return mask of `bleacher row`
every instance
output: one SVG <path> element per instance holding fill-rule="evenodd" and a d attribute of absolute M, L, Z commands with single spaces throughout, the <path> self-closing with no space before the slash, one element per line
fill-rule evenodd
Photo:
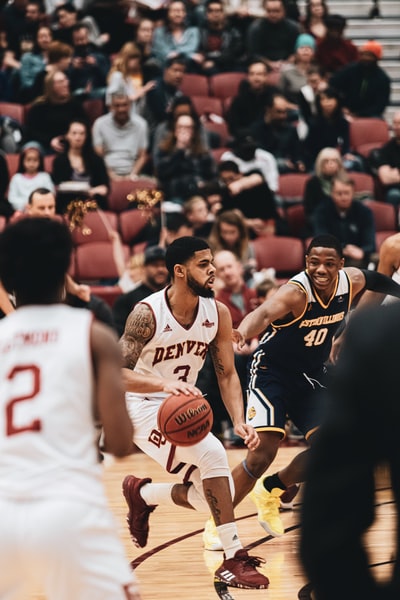
<path fill-rule="evenodd" d="M 274 267 L 280 280 L 286 279 L 303 267 L 305 245 L 308 240 L 301 239 L 301 232 L 304 227 L 304 211 L 302 203 L 306 181 L 311 176 L 307 174 L 280 175 L 277 196 L 282 214 L 288 225 L 288 236 L 263 237 L 255 240 L 256 257 L 259 269 Z M 232 72 L 207 77 L 202 75 L 186 74 L 181 87 L 182 92 L 192 98 L 193 103 L 205 126 L 217 132 L 221 139 L 221 146 L 211 151 L 217 163 L 227 147 L 230 137 L 225 119 L 227 109 L 245 73 Z M 101 219 L 96 218 L 96 213 L 87 213 L 84 224 L 92 233 L 85 236 L 75 230 L 74 235 L 75 249 L 71 272 L 77 280 L 89 282 L 93 286 L 118 279 L 108 232 Z M 141 211 L 134 208 L 129 198 L 134 197 L 136 191 L 146 188 L 154 188 L 154 182 L 150 180 L 112 181 L 108 199 L 107 217 L 112 228 L 120 232 L 126 255 L 143 249 L 143 244 L 137 244 L 137 239 L 146 223 Z M 366 198 L 375 214 L 377 251 L 385 238 L 398 230 L 397 216 L 393 207 L 381 201 L 379 185 L 375 177 L 367 173 L 351 173 L 356 185 L 355 190 L 359 197 Z M 356 119 L 350 123 L 350 142 L 352 151 L 366 158 L 372 149 L 379 147 L 390 139 L 390 129 L 386 120 L 370 119 Z M 0 102 L 0 114 L 6 114 L 18 120 L 23 126 L 29 106 L 18 104 Z M 106 110 L 101 100 L 87 100 L 84 105 L 91 123 Z M 97 292 L 111 304 L 120 291 L 114 286 L 96 288 Z M 10 177 L 17 171 L 19 154 L 6 154 Z M 54 156 L 45 156 L 45 170 L 50 173 Z M 211 120 L 210 115 L 219 117 Z"/>

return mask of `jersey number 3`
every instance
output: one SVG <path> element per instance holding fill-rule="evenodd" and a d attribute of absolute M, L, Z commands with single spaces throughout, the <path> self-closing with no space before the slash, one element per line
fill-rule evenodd
<path fill-rule="evenodd" d="M 40 369 L 35 365 L 26 365 L 22 366 L 15 366 L 9 373 L 7 379 L 12 380 L 22 374 L 31 374 L 32 386 L 30 392 L 20 396 L 15 397 L 9 400 L 6 405 L 6 432 L 8 436 L 14 435 L 22 432 L 33 431 L 37 432 L 41 430 L 41 421 L 38 419 L 34 419 L 30 422 L 23 425 L 18 426 L 15 424 L 14 411 L 18 403 L 32 400 L 39 393 L 40 387 Z"/>

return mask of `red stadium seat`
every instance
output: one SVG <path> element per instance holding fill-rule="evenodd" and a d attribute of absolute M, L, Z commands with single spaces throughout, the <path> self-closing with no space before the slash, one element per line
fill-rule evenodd
<path fill-rule="evenodd" d="M 303 201 L 306 182 L 310 177 L 310 175 L 305 173 L 288 173 L 279 175 L 279 186 L 277 194 L 284 206 L 298 203 Z"/>
<path fill-rule="evenodd" d="M 304 269 L 304 257 L 305 255 L 303 242 L 299 238 L 287 236 L 263 236 L 253 240 L 253 244 L 257 265 L 257 270 L 260 270 L 271 267 L 275 269 L 277 277 L 279 281 L 286 280 L 297 273 Z"/>
<path fill-rule="evenodd" d="M 110 242 L 110 230 L 117 231 L 118 227 L 118 219 L 116 213 L 109 211 L 94 211 L 92 212 L 87 212 L 83 218 L 81 226 L 72 229 L 72 236 L 74 244 L 77 245 L 85 244 L 95 242 Z"/>
<path fill-rule="evenodd" d="M 8 116 L 16 120 L 20 125 L 24 125 L 25 121 L 25 107 L 23 104 L 6 102 L 0 102 L 0 116 Z"/>
<path fill-rule="evenodd" d="M 209 96 L 209 84 L 208 77 L 198 74 L 185 73 L 183 79 L 182 83 L 179 89 L 185 95 L 190 97 L 195 96 Z"/>
<path fill-rule="evenodd" d="M 199 116 L 210 114 L 215 114 L 221 117 L 223 116 L 223 107 L 222 103 L 220 99 L 208 96 L 191 96 L 192 103 L 196 111 Z"/>
<path fill-rule="evenodd" d="M 119 276 L 113 253 L 113 247 L 111 242 L 91 242 L 93 243 L 82 244 L 76 247 L 75 254 L 75 277 L 81 282 L 98 283 L 104 280 L 118 280 Z M 125 260 L 129 258 L 129 249 L 124 245 Z"/>
<path fill-rule="evenodd" d="M 355 118 L 349 125 L 350 146 L 351 150 L 367 158 L 372 149 L 380 147 L 390 139 L 390 132 L 388 124 L 385 120 L 377 118 Z"/>
<path fill-rule="evenodd" d="M 123 180 L 112 180 L 108 197 L 108 205 L 110 210 L 114 212 L 119 213 L 125 210 L 132 208 L 132 201 L 129 200 L 128 197 L 134 196 L 137 191 L 148 189 L 153 189 L 157 186 L 151 179 L 140 179 L 135 181 Z"/>
<path fill-rule="evenodd" d="M 223 100 L 229 97 L 237 96 L 239 86 L 242 80 L 246 78 L 246 73 L 236 72 L 228 72 L 212 75 L 210 78 L 210 94 Z"/>

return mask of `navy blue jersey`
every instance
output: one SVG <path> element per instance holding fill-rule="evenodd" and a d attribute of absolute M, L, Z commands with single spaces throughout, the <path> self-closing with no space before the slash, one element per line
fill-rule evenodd
<path fill-rule="evenodd" d="M 252 360 L 251 370 L 270 365 L 275 365 L 287 371 L 311 373 L 320 368 L 329 356 L 333 335 L 349 310 L 352 296 L 351 291 L 352 283 L 344 270 L 339 270 L 336 287 L 329 301 L 325 304 L 314 288 L 306 271 L 301 272 L 288 281 L 288 285 L 296 285 L 303 289 L 306 295 L 306 300 L 303 314 L 296 318 L 276 321 L 269 326 L 262 338 Z"/>

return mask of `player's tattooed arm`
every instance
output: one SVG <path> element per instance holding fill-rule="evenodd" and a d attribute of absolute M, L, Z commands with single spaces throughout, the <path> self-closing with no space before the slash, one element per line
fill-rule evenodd
<path fill-rule="evenodd" d="M 123 366 L 130 369 L 134 368 L 145 345 L 153 336 L 155 331 L 155 322 L 153 313 L 149 307 L 145 304 L 138 304 L 130 314 L 127 320 L 124 333 L 120 341 L 123 357 Z"/>
<path fill-rule="evenodd" d="M 210 354 L 211 356 L 215 371 L 217 375 L 224 375 L 224 367 L 222 355 L 220 347 L 217 340 L 215 338 L 211 343 L 209 347 Z"/>

